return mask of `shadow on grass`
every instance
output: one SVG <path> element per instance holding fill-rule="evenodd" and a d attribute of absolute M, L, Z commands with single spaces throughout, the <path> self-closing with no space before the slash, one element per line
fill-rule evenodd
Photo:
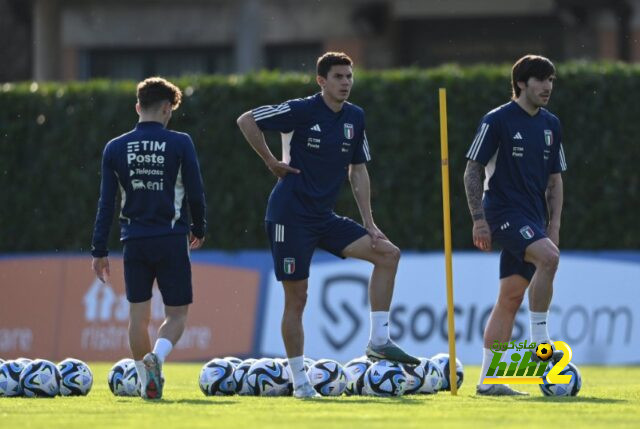
<path fill-rule="evenodd" d="M 321 397 L 323 398 L 311 399 L 306 399 L 305 402 L 327 403 L 344 405 L 355 404 L 365 404 L 388 405 L 393 405 L 395 406 L 399 404 L 406 405 L 424 405 L 424 401 L 416 398 L 406 397 L 363 397 L 356 399 L 345 400 L 345 398 L 339 397 Z"/>
<path fill-rule="evenodd" d="M 567 403 L 578 403 L 601 404 L 616 404 L 629 402 L 627 400 L 621 399 L 600 398 L 594 397 L 577 396 L 573 397 L 552 397 L 538 396 L 536 397 L 531 397 L 517 398 L 521 401 L 550 403 L 548 402 Z"/>
<path fill-rule="evenodd" d="M 232 405 L 237 403 L 237 401 L 227 400 L 221 401 L 217 400 L 197 399 L 184 399 L 172 400 L 163 399 L 159 400 L 143 400 L 143 403 L 157 406 L 170 405 L 180 404 L 201 405 Z M 120 400 L 117 402 L 131 402 L 129 401 L 124 401 Z"/>

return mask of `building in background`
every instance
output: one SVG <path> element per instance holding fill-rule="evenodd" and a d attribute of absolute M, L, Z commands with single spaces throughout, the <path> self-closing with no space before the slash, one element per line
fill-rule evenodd
<path fill-rule="evenodd" d="M 303 71 L 313 70 L 315 58 L 326 49 L 347 51 L 358 64 L 371 69 L 410 66 L 433 66 L 443 63 L 510 62 L 526 52 L 542 53 L 556 60 L 579 59 L 608 59 L 640 62 L 640 0 L 179 0 L 0 0 L 0 81 L 25 80 L 81 80 L 99 77 L 137 79 L 156 74 L 171 76 L 188 74 L 245 72 L 264 68 Z"/>

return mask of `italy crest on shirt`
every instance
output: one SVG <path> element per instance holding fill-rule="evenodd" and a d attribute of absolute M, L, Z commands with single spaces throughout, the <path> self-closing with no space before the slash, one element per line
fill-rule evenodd
<path fill-rule="evenodd" d="M 353 124 L 349 123 L 345 123 L 344 126 L 344 134 L 345 138 L 350 139 L 352 139 L 354 135 L 354 129 Z"/>

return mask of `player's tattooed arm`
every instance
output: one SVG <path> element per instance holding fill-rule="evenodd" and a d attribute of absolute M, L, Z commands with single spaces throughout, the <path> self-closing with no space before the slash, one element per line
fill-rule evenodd
<path fill-rule="evenodd" d="M 563 201 L 563 181 L 560 173 L 551 174 L 549 178 L 547 188 L 545 193 L 548 210 L 548 225 L 547 236 L 557 245 L 559 245 L 559 233 L 561 222 L 561 216 Z"/>
<path fill-rule="evenodd" d="M 483 175 L 484 165 L 470 159 L 467 164 L 464 176 L 464 181 L 468 204 L 473 221 L 473 227 L 472 234 L 474 245 L 481 250 L 486 251 L 491 250 L 491 235 L 490 228 L 485 218 L 484 210 L 482 206 L 483 184 Z"/>
<path fill-rule="evenodd" d="M 468 160 L 464 176 L 464 182 L 468 205 L 473 221 L 485 219 L 482 205 L 483 185 L 483 178 L 484 166 L 476 161 Z"/>

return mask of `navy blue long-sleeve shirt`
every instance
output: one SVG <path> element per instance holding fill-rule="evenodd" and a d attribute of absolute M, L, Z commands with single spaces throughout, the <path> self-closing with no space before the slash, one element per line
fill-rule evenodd
<path fill-rule="evenodd" d="M 167 130 L 160 122 L 139 122 L 135 129 L 112 140 L 105 146 L 102 162 L 102 173 L 100 195 L 92 242 L 92 256 L 103 257 L 108 255 L 107 242 L 115 207 L 116 191 L 120 188 L 121 198 L 120 224 L 121 228 L 121 241 L 138 238 L 178 234 L 187 234 L 190 230 L 198 239 L 204 236 L 206 225 L 205 213 L 206 205 L 201 174 L 193 142 L 188 134 Z M 189 210 L 193 225 L 189 225 Z"/>

